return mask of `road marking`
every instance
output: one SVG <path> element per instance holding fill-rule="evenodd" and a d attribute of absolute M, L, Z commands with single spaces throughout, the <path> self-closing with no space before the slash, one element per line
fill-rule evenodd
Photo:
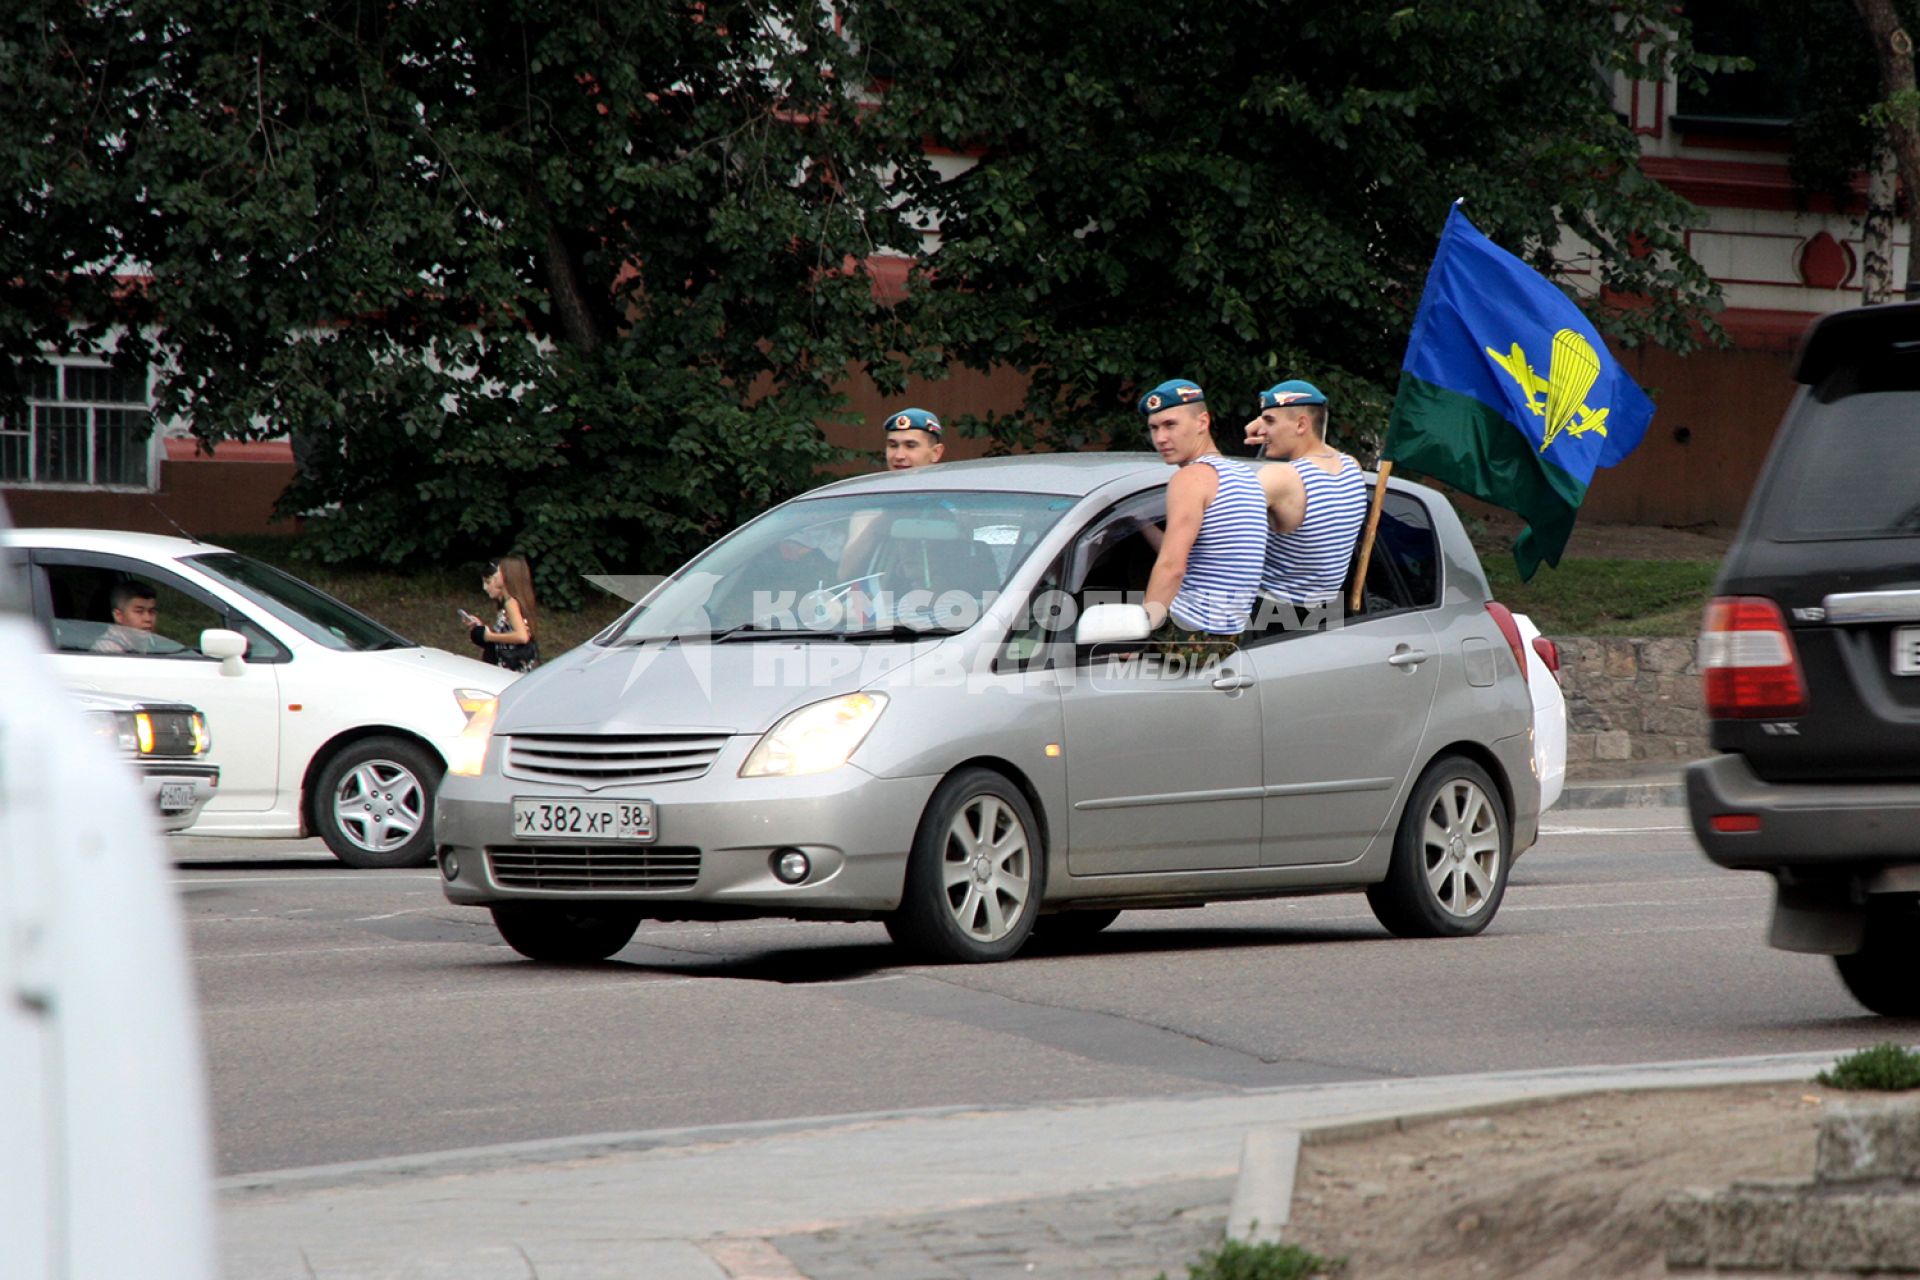
<path fill-rule="evenodd" d="M 1691 832 L 1691 826 L 1651 825 L 1640 827 L 1540 827 L 1539 832 L 1540 836 L 1662 833 Z"/>

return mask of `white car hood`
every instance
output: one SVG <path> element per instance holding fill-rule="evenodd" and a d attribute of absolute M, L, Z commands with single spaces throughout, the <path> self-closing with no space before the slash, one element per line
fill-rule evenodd
<path fill-rule="evenodd" d="M 476 688 L 498 693 L 513 682 L 518 676 L 498 666 L 443 650 L 423 647 L 415 647 L 407 649 L 375 650 L 354 656 L 426 675 L 438 681 L 445 681 L 449 688 Z"/>
<path fill-rule="evenodd" d="M 585 645 L 520 680 L 503 698 L 496 733 L 577 732 L 630 733 L 686 729 L 732 734 L 763 733 L 786 712 L 805 704 L 861 688 L 936 646 L 937 640 L 913 644 L 822 641 L 801 644 L 760 640 L 715 645 L 703 642 L 612 648 Z"/>

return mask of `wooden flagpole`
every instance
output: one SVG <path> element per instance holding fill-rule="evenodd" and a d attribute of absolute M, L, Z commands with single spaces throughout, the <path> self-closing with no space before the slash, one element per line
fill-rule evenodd
<path fill-rule="evenodd" d="M 1381 460 L 1378 464 L 1376 481 L 1370 502 L 1353 583 L 1348 602 L 1348 613 L 1358 615 L 1364 602 L 1366 579 L 1387 484 L 1393 465 L 1391 460 Z"/>

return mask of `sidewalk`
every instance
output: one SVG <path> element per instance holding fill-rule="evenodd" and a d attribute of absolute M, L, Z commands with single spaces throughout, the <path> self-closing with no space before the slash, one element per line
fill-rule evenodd
<path fill-rule="evenodd" d="M 1824 1052 L 1705 1062 L 1307 1086 L 1215 1096 L 1079 1103 L 994 1111 L 945 1110 L 596 1137 L 463 1151 L 227 1179 L 222 1185 L 223 1252 L 230 1280 L 456 1279 L 512 1280 L 901 1280 L 1039 1275 L 1080 1280 L 1184 1274 L 1185 1264 L 1219 1241 L 1238 1180 L 1243 1141 L 1250 1130 L 1301 1129 L 1593 1091 L 1806 1079 L 1834 1059 Z"/>
<path fill-rule="evenodd" d="M 1684 765 L 1675 763 L 1653 765 L 1629 765 L 1602 777 L 1568 779 L 1559 800 L 1549 813 L 1556 814 L 1569 810 L 1619 808 L 1676 807 L 1685 806 Z"/>

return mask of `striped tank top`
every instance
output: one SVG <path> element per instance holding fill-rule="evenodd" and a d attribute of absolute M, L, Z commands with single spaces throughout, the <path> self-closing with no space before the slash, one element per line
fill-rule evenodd
<path fill-rule="evenodd" d="M 1307 499 L 1302 525 L 1289 534 L 1274 534 L 1268 542 L 1261 582 L 1262 594 L 1298 605 L 1320 604 L 1337 596 L 1343 586 L 1369 502 L 1363 473 L 1353 458 L 1345 456 L 1341 470 L 1331 475 L 1304 457 L 1291 463 L 1302 479 Z"/>
<path fill-rule="evenodd" d="M 1204 454 L 1188 465 L 1206 464 L 1214 467 L 1219 485 L 1204 513 L 1201 528 L 1190 551 L 1184 578 L 1168 612 L 1176 624 L 1191 631 L 1228 635 L 1239 634 L 1247 626 L 1269 540 L 1264 493 L 1250 467 L 1217 454 Z"/>

